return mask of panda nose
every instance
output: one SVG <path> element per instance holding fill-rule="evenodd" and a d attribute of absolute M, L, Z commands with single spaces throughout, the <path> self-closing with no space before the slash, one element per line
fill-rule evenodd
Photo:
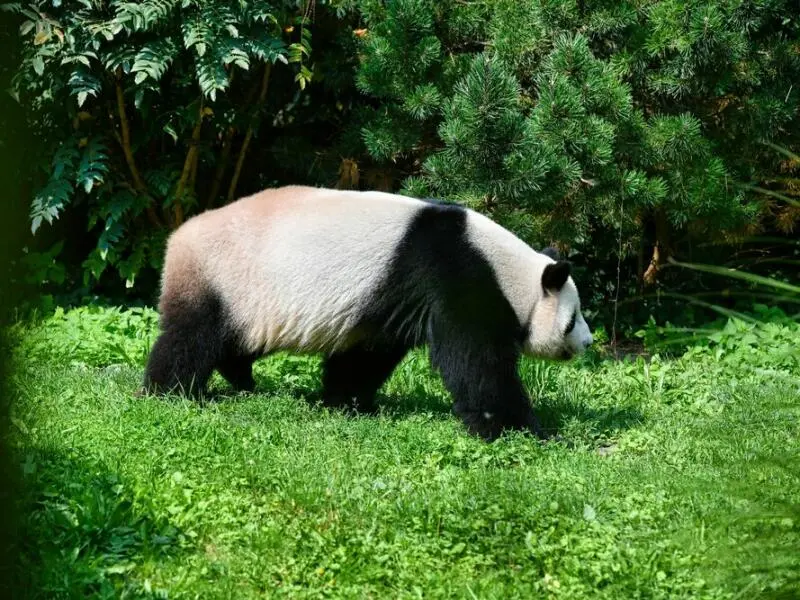
<path fill-rule="evenodd" d="M 586 348 L 590 347 L 593 343 L 593 337 L 590 333 L 583 341 L 583 345 L 585 349 Z"/>

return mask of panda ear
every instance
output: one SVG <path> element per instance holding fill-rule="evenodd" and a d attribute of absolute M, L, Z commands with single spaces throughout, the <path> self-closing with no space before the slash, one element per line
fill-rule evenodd
<path fill-rule="evenodd" d="M 540 253 L 551 258 L 556 261 L 560 260 L 560 255 L 557 249 L 553 247 L 548 247 L 543 249 Z"/>
<path fill-rule="evenodd" d="M 547 265 L 544 270 L 542 276 L 542 285 L 545 290 L 550 291 L 558 291 L 563 287 L 571 273 L 571 262 L 561 260 Z"/>

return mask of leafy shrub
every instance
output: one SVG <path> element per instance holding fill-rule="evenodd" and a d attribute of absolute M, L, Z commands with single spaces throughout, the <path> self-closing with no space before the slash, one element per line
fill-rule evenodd
<path fill-rule="evenodd" d="M 24 361 L 61 361 L 66 360 L 92 367 L 102 367 L 117 364 L 122 364 L 140 367 L 144 365 L 149 350 L 157 335 L 158 315 L 154 310 L 145 308 L 111 308 L 92 306 L 85 306 L 66 311 L 59 306 L 52 315 L 35 324 L 20 324 L 15 327 L 13 333 L 17 341 L 17 355 Z"/>
<path fill-rule="evenodd" d="M 685 329 L 672 327 L 668 324 L 659 327 L 651 317 L 646 327 L 637 333 L 644 341 L 645 347 L 652 351 L 680 352 L 687 356 L 712 355 L 716 361 L 728 362 L 736 366 L 759 370 L 784 369 L 795 372 L 800 368 L 800 355 L 797 351 L 797 340 L 800 333 L 800 324 L 779 313 L 779 317 L 769 321 L 746 320 L 735 317 L 713 323 L 702 330 L 690 330 L 688 335 Z"/>
<path fill-rule="evenodd" d="M 24 44 L 22 62 L 13 82 L 14 95 L 27 110 L 30 127 L 47 149 L 43 169 L 46 176 L 32 200 L 30 215 L 32 232 L 61 217 L 70 208 L 79 205 L 94 243 L 83 263 L 84 284 L 96 283 L 110 266 L 130 289 L 141 271 L 158 266 L 165 235 L 189 216 L 236 196 L 249 147 L 265 117 L 270 82 L 277 79 L 277 105 L 296 101 L 291 81 L 303 89 L 313 76 L 308 63 L 311 50 L 310 5 L 292 0 L 234 2 L 221 1 L 163 0 L 62 3 L 36 0 L 4 5 L 4 9 L 17 15 Z"/>
<path fill-rule="evenodd" d="M 746 368 L 761 372 L 777 369 L 784 369 L 795 373 L 800 372 L 800 354 L 797 342 L 800 337 L 800 325 L 793 323 L 748 322 L 736 319 L 729 319 L 724 328 L 709 335 L 709 346 L 697 346 L 689 351 L 688 356 L 695 356 L 701 354 L 712 354 L 716 360 L 729 363 L 738 368 Z"/>

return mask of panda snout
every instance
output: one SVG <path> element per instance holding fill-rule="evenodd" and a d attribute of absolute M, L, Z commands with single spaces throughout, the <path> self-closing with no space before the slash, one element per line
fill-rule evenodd
<path fill-rule="evenodd" d="M 594 341 L 592 334 L 588 334 L 585 336 L 581 337 L 577 343 L 568 345 L 561 350 L 559 357 L 563 360 L 568 360 L 576 356 L 580 355 L 592 345 Z"/>

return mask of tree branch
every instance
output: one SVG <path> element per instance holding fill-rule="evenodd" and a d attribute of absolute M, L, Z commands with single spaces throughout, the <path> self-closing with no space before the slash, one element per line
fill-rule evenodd
<path fill-rule="evenodd" d="M 227 200 L 229 203 L 233 201 L 244 161 L 249 145 L 254 133 L 256 117 L 252 118 L 241 147 L 232 179 L 228 189 Z M 271 63 L 266 63 L 261 83 L 261 87 L 258 99 L 258 106 L 262 105 L 266 98 L 271 70 L 272 66 Z"/>
<path fill-rule="evenodd" d="M 181 176 L 177 185 L 174 202 L 174 225 L 176 228 L 182 224 L 184 219 L 183 205 L 182 202 L 184 192 L 192 171 L 196 166 L 199 150 L 198 148 L 204 113 L 204 104 L 201 97 L 198 117 L 195 125 L 193 129 Z"/>
<path fill-rule="evenodd" d="M 231 125 L 226 132 L 223 142 L 221 154 L 217 166 L 209 193 L 207 197 L 205 205 L 207 209 L 213 206 L 219 194 L 225 172 L 229 163 L 233 144 L 233 140 L 238 130 L 235 125 Z M 256 79 L 248 91 L 242 105 L 243 110 L 252 105 L 260 88 L 264 81 Z M 231 76 L 230 81 L 232 82 L 234 77 L 235 71 Z"/>
<path fill-rule="evenodd" d="M 247 93 L 243 106 L 250 106 L 254 101 L 263 81 L 255 79 L 252 86 L 250 88 Z"/>
<path fill-rule="evenodd" d="M 656 281 L 661 266 L 667 261 L 669 254 L 669 232 L 667 219 L 662 209 L 658 209 L 655 216 L 656 242 L 655 242 L 651 259 L 647 269 L 643 276 L 643 281 L 645 285 L 653 285 Z"/>
<path fill-rule="evenodd" d="M 212 207 L 219 193 L 222 184 L 222 180 L 230 158 L 233 140 L 236 130 L 235 126 L 230 126 L 227 131 L 223 143 L 221 153 L 215 172 L 211 187 L 205 203 L 207 209 Z"/>
<path fill-rule="evenodd" d="M 196 190 L 196 182 L 199 160 L 199 149 L 195 154 L 190 171 L 188 185 L 190 190 L 193 192 Z"/>
<path fill-rule="evenodd" d="M 136 191 L 146 196 L 151 200 L 146 207 L 146 213 L 149 220 L 153 226 L 162 228 L 163 224 L 159 218 L 152 203 L 152 199 L 142 178 L 136 165 L 131 145 L 130 136 L 130 129 L 126 112 L 124 96 L 119 74 L 115 82 L 117 103 L 117 109 L 120 121 L 121 135 L 118 139 L 121 145 L 125 159 L 130 171 Z"/>

